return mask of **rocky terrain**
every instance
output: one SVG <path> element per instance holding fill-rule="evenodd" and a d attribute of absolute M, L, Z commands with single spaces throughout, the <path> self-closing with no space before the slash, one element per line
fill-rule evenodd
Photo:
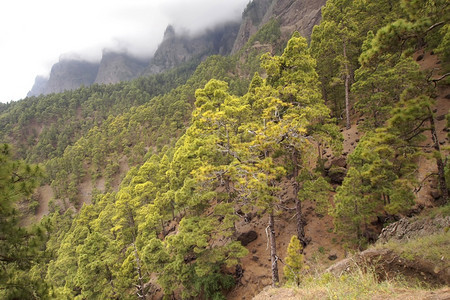
<path fill-rule="evenodd" d="M 272 19 L 277 19 L 280 23 L 282 33 L 289 35 L 296 30 L 303 36 L 309 38 L 312 32 L 313 26 L 319 24 L 321 17 L 321 7 L 326 4 L 326 0 L 320 0 L 316 1 L 312 0 L 295 1 L 289 0 L 261 0 L 251 2 L 243 14 L 243 20 L 236 40 L 233 47 L 232 53 L 235 53 L 241 49 L 252 35 L 256 33 L 261 27 Z"/>
<path fill-rule="evenodd" d="M 174 28 L 170 25 L 166 28 L 163 40 L 156 51 L 144 73 L 145 74 L 154 74 L 162 72 L 194 59 L 203 60 L 208 56 L 217 54 L 222 55 L 228 55 L 230 52 L 236 37 L 239 27 L 239 23 L 228 23 L 207 31 L 203 34 L 196 36 L 183 35 L 175 32 Z"/>

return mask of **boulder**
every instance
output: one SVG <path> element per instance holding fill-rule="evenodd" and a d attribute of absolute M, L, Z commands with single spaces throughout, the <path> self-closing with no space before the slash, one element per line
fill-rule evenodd
<path fill-rule="evenodd" d="M 246 246 L 257 239 L 258 236 L 256 232 L 252 230 L 244 233 L 242 233 L 238 236 L 237 240 L 240 241 L 243 246 Z"/>
<path fill-rule="evenodd" d="M 326 161 L 324 165 L 324 169 L 328 171 L 331 167 L 339 167 L 346 168 L 347 166 L 346 158 L 343 156 L 335 158 L 334 158 L 331 160 Z"/>
<path fill-rule="evenodd" d="M 328 170 L 327 174 L 330 179 L 332 183 L 337 184 L 342 184 L 343 181 L 347 173 L 347 170 L 343 167 L 337 167 L 333 166 Z"/>

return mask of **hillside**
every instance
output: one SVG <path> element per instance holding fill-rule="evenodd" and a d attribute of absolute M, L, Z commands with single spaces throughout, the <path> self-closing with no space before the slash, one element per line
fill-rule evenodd
<path fill-rule="evenodd" d="M 100 65 L 82 64 L 60 61 L 48 83 L 61 90 L 0 106 L 0 263 L 4 271 L 0 276 L 0 299 L 245 299 L 350 298 L 367 299 L 447 297 L 449 293 L 448 225 L 449 211 L 449 112 L 450 104 L 449 5 L 444 1 L 285 1 L 252 0 L 247 6 L 241 24 L 225 24 L 198 36 L 183 36 L 169 26 L 156 54 L 147 64 L 126 55 L 106 52 Z M 85 85 L 79 89 L 67 73 L 75 76 Z"/>

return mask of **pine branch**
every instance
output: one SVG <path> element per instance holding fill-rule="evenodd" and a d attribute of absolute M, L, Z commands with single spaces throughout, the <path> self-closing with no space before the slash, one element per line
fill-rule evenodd
<path fill-rule="evenodd" d="M 435 28 L 445 24 L 445 22 L 443 21 L 436 23 L 430 26 L 425 32 L 426 33 L 427 33 Z"/>

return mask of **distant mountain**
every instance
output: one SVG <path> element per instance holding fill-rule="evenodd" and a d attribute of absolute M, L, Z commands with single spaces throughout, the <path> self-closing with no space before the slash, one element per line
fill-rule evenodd
<path fill-rule="evenodd" d="M 239 29 L 240 23 L 228 23 L 209 30 L 200 35 L 192 37 L 176 34 L 172 26 L 169 25 L 166 30 L 163 41 L 159 46 L 150 62 L 141 61 L 125 53 L 121 53 L 105 50 L 100 63 L 91 63 L 84 61 L 63 59 L 52 67 L 51 73 L 49 78 L 46 82 L 39 77 L 28 94 L 28 96 L 61 92 L 65 90 L 70 90 L 78 88 L 82 85 L 88 86 L 94 83 L 105 84 L 110 84 L 122 81 L 127 81 L 142 75 L 148 75 L 160 73 L 178 66 L 193 59 L 197 59 L 202 60 L 207 57 L 215 54 L 226 55 L 230 54 Z"/>
<path fill-rule="evenodd" d="M 36 76 L 34 84 L 31 90 L 27 93 L 27 97 L 36 96 L 38 96 L 44 93 L 45 88 L 48 81 L 48 78 L 46 78 L 42 76 Z"/>
<path fill-rule="evenodd" d="M 99 64 L 75 59 L 61 59 L 58 63 L 54 64 L 51 70 L 48 80 L 43 77 L 39 76 L 36 77 L 35 82 L 32 88 L 28 93 L 27 96 L 36 96 L 42 94 L 58 93 L 67 90 L 72 90 L 78 88 L 83 85 L 88 86 L 94 83 L 99 69 Z"/>
<path fill-rule="evenodd" d="M 125 53 L 120 53 L 104 50 L 96 78 L 94 83 L 105 84 L 111 84 L 130 80 L 140 75 L 148 64 L 148 61 L 142 61 L 135 58 Z"/>
<path fill-rule="evenodd" d="M 308 38 L 311 34 L 313 26 L 319 23 L 321 16 L 321 8 L 327 0 L 252 0 L 243 13 L 241 23 L 232 22 L 207 30 L 202 34 L 191 36 L 175 32 L 174 28 L 169 25 L 165 32 L 163 40 L 152 57 L 149 63 L 134 58 L 125 53 L 121 53 L 105 50 L 100 63 L 92 63 L 78 60 L 62 59 L 53 66 L 48 81 L 42 77 L 37 77 L 34 85 L 27 96 L 55 93 L 78 88 L 82 85 L 88 86 L 94 83 L 109 84 L 125 81 L 144 75 L 156 74 L 173 68 L 194 59 L 202 60 L 211 55 L 228 55 L 236 52 L 243 47 L 250 37 L 254 34 L 265 24 L 275 17 L 279 22 L 283 39 L 287 40 L 295 29 Z"/>
<path fill-rule="evenodd" d="M 166 29 L 162 43 L 159 46 L 144 73 L 147 74 L 156 74 L 175 67 L 181 64 L 189 61 L 193 59 L 203 59 L 214 54 L 226 55 L 230 54 L 232 48 L 238 32 L 240 25 L 239 23 L 228 23 L 209 30 L 200 35 L 192 37 L 176 33 L 173 27 L 170 24 Z"/>

